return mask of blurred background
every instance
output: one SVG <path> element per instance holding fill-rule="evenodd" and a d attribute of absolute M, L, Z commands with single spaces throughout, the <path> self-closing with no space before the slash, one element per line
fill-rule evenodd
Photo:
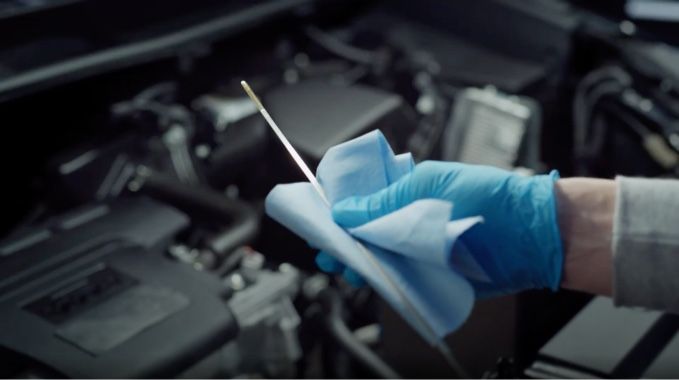
<path fill-rule="evenodd" d="M 117 0 L 0 0 L 0 98 L 2 198 L 0 257 L 0 377 L 249 377 L 453 377 L 458 375 L 368 288 L 357 289 L 316 270 L 312 248 L 263 214 L 263 199 L 274 184 L 304 180 L 237 83 L 244 78 L 250 83 L 296 148 L 314 168 L 329 147 L 378 127 L 398 152 L 411 151 L 417 161 L 433 159 L 485 164 L 530 174 L 557 169 L 563 174 L 612 178 L 617 174 L 676 178 L 679 156 L 679 2 L 647 0 L 626 1 L 508 0 L 458 1 L 245 0 L 143 1 Z M 479 301 L 467 323 L 447 340 L 464 369 L 473 377 L 679 377 L 678 317 L 637 310 L 613 308 L 610 300 L 567 291 L 537 292 Z"/>

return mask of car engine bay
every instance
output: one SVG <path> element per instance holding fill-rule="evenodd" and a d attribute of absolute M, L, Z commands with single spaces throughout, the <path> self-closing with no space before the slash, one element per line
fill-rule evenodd
<path fill-rule="evenodd" d="M 460 161 L 534 174 L 556 169 L 564 176 L 581 175 L 610 178 L 618 174 L 676 178 L 679 165 L 679 54 L 672 34 L 652 23 L 633 23 L 615 12 L 574 1 L 351 1 L 317 0 L 157 2 L 0 1 L 0 28 L 8 38 L 0 44 L 0 111 L 7 133 L 1 151 L 4 177 L 0 251 L 0 377 L 201 377 L 309 378 L 318 377 L 449 377 L 458 376 L 371 289 L 354 287 L 316 268 L 313 248 L 264 214 L 264 198 L 275 184 L 305 180 L 238 84 L 243 79 L 250 83 L 293 144 L 314 169 L 329 147 L 379 128 L 397 152 L 411 151 L 417 163 L 426 160 Z M 461 365 L 474 377 L 523 377 L 544 344 L 592 298 L 575 292 L 536 291 L 477 303 L 470 320 L 448 340 Z"/>

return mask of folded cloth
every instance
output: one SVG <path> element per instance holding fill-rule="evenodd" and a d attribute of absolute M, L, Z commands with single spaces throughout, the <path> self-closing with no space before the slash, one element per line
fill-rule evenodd
<path fill-rule="evenodd" d="M 276 186 L 268 195 L 266 201 L 267 214 L 307 241 L 310 245 L 330 254 L 355 270 L 430 343 L 434 344 L 461 325 L 469 315 L 474 301 L 474 290 L 462 274 L 486 278 L 461 244 L 456 244 L 458 237 L 473 225 L 482 221 L 482 217 L 473 217 L 452 221 L 453 203 L 436 199 L 425 199 L 414 202 L 392 213 L 355 228 L 345 230 L 333 221 L 331 211 L 309 183 L 296 183 Z M 411 171 L 415 167 L 410 153 L 395 155 L 380 131 L 374 131 L 332 148 L 326 153 L 317 169 L 317 178 L 331 204 L 350 196 L 367 195 L 386 187 Z M 372 253 L 384 271 L 428 323 L 431 329 L 421 326 L 417 317 L 413 315 L 398 293 L 357 245 L 355 239 L 359 239 Z"/>

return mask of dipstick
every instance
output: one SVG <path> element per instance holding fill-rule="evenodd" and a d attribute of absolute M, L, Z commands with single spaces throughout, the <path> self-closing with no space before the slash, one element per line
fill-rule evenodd
<path fill-rule="evenodd" d="M 388 286 L 396 293 L 402 303 L 417 322 L 422 327 L 430 342 L 436 342 L 435 347 L 444 358 L 449 365 L 456 373 L 460 377 L 468 378 L 464 370 L 455 359 L 450 350 L 442 339 L 439 339 L 433 328 L 410 300 L 406 294 L 388 274 L 371 251 L 367 248 L 359 241 L 354 239 L 356 245 L 361 252 L 380 275 Z M 324 191 L 313 173 L 306 164 L 303 159 L 285 136 L 246 81 L 240 81 L 241 85 L 247 94 L 255 104 L 257 108 L 298 166 L 324 202 L 328 207 L 332 207 Z"/>

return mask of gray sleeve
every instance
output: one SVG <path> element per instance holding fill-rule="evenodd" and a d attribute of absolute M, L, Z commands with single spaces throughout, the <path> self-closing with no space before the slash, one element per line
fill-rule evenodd
<path fill-rule="evenodd" d="M 613 266 L 614 287 L 613 294 L 616 305 L 629 306 L 636 306 L 679 313 L 679 181 L 673 180 L 647 179 L 623 177 L 617 177 L 616 181 L 618 185 L 613 233 Z"/>

